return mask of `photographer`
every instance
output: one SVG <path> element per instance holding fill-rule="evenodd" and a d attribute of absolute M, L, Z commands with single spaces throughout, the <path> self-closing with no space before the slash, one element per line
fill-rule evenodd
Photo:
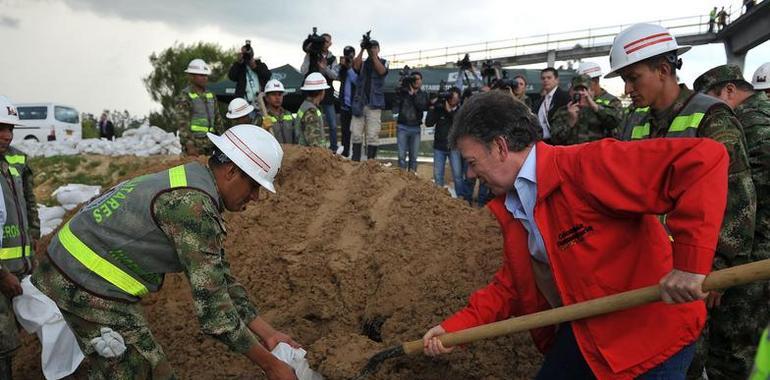
<path fill-rule="evenodd" d="M 250 104 L 254 104 L 258 93 L 264 89 L 264 84 L 270 80 L 272 74 L 268 68 L 259 58 L 255 58 L 254 53 L 249 40 L 246 40 L 246 44 L 242 47 L 237 60 L 230 68 L 228 74 L 228 78 L 236 83 L 235 97 L 245 98 Z"/>
<path fill-rule="evenodd" d="M 423 117 L 423 112 L 428 110 L 428 94 L 421 90 L 422 82 L 422 74 L 417 71 L 409 72 L 407 66 L 401 74 L 400 86 L 393 106 L 393 114 L 398 115 L 397 120 L 397 129 L 398 163 L 400 168 L 416 172 L 417 164 L 416 160 L 420 145 L 421 126 Z M 407 167 L 407 150 L 408 152 L 409 162 Z"/>
<path fill-rule="evenodd" d="M 551 124 L 551 142 L 555 145 L 570 145 L 593 141 L 612 136 L 619 125 L 620 121 L 618 112 L 621 108 L 620 102 L 616 99 L 608 104 L 599 104 L 594 98 L 595 94 L 592 88 L 592 79 L 587 75 L 579 75 L 572 78 L 571 87 L 569 91 L 570 102 L 556 110 Z"/>
<path fill-rule="evenodd" d="M 452 180 L 454 184 L 455 193 L 457 197 L 464 197 L 465 190 L 464 186 L 462 166 L 462 158 L 459 151 L 449 148 L 448 139 L 449 131 L 453 123 L 455 113 L 459 108 L 461 95 L 461 91 L 456 87 L 452 87 L 447 93 L 440 94 L 438 98 L 432 101 L 427 114 L 425 123 L 427 127 L 435 127 L 433 149 L 434 147 L 434 169 L 433 174 L 435 184 L 440 187 L 444 186 L 444 176 L 446 159 L 448 158 L 452 172 Z"/>
<path fill-rule="evenodd" d="M 351 46 L 346 46 L 343 51 L 343 57 L 340 58 L 340 62 L 338 79 L 341 83 L 339 95 L 341 110 L 341 121 L 342 143 L 343 146 L 342 157 L 350 157 L 351 124 L 352 116 L 351 108 L 353 96 L 355 92 L 355 84 L 358 76 L 356 72 L 353 68 L 353 62 L 355 55 L 355 49 Z"/>
<path fill-rule="evenodd" d="M 326 80 L 329 87 L 326 91 L 325 97 L 320 105 L 326 123 L 329 127 L 329 134 L 330 150 L 337 151 L 336 112 L 334 104 L 334 90 L 332 86 L 333 81 L 338 79 L 338 72 L 337 59 L 329 50 L 332 44 L 332 38 L 330 34 L 326 33 L 319 35 L 316 34 L 316 30 L 314 27 L 313 32 L 303 43 L 303 50 L 306 53 L 302 64 L 300 70 L 305 78 L 309 73 L 316 72 L 320 72 Z"/>
<path fill-rule="evenodd" d="M 492 88 L 493 89 L 506 91 L 510 93 L 514 99 L 518 100 L 525 104 L 531 110 L 532 105 L 531 100 L 526 94 L 526 79 L 521 75 L 517 75 L 512 79 L 504 78 L 494 81 Z"/>
<path fill-rule="evenodd" d="M 360 161 L 362 152 L 361 152 L 365 132 L 367 147 L 367 159 L 375 159 L 379 143 L 379 135 L 381 127 L 381 112 L 385 107 L 384 84 L 388 71 L 388 64 L 386 60 L 379 57 L 380 47 L 379 42 L 370 38 L 369 33 L 364 36 L 361 45 L 362 49 L 353 61 L 353 67 L 358 74 L 355 93 L 351 108 L 353 116 L 351 123 L 351 128 L 353 148 L 353 161 Z M 364 49 L 368 56 L 365 62 L 362 58 Z"/>

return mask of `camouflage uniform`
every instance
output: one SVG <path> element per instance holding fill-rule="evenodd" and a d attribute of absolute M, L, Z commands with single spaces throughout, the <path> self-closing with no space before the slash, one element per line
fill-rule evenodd
<path fill-rule="evenodd" d="M 269 109 L 266 116 L 258 115 L 255 124 L 271 132 L 278 142 L 282 144 L 297 144 L 297 137 L 295 134 L 294 127 L 295 119 L 292 114 L 281 107 L 277 113 L 274 113 Z"/>
<path fill-rule="evenodd" d="M 192 97 L 196 96 L 206 104 L 207 121 L 212 133 L 219 135 L 223 133 L 226 129 L 218 109 L 216 98 L 211 93 L 207 91 L 201 94 L 194 91 L 190 85 L 182 90 L 176 101 L 175 120 L 179 134 L 180 141 L 184 153 L 188 155 L 209 155 L 212 153 L 214 146 L 206 136 L 206 132 L 196 132 L 192 131 L 191 126 L 193 115 L 193 101 Z M 213 102 L 206 102 L 207 97 L 213 98 Z M 211 107 L 207 106 L 211 103 Z"/>
<path fill-rule="evenodd" d="M 158 225 L 173 246 L 191 286 L 194 307 L 202 331 L 226 344 L 232 351 L 244 353 L 259 342 L 247 326 L 258 314 L 245 289 L 231 274 L 229 264 L 224 254 L 223 245 L 226 233 L 220 211 L 206 193 L 195 189 L 183 188 L 162 192 L 153 203 L 152 213 Z M 85 290 L 66 277 L 46 255 L 32 277 L 34 285 L 58 304 L 68 324 L 72 328 L 89 364 L 78 372 L 94 379 L 173 379 L 175 375 L 162 349 L 155 341 L 144 316 L 140 303 L 131 303 L 103 298 Z M 126 353 L 117 358 L 109 359 L 98 356 L 89 340 L 100 335 L 100 327 L 108 327 L 123 336 L 127 347 Z"/>
<path fill-rule="evenodd" d="M 699 354 L 705 362 L 707 373 L 711 379 L 730 378 L 746 378 L 750 373 L 756 349 L 756 338 L 770 319 L 770 284 L 763 282 L 727 289 L 721 299 L 721 305 L 710 311 L 708 329 Z M 757 92 L 742 102 L 734 111 L 743 128 L 747 143 L 748 160 L 750 165 L 752 178 L 757 196 L 756 219 L 752 251 L 750 256 L 736 257 L 731 262 L 715 261 L 715 269 L 770 258 L 770 185 L 770 103 L 764 93 Z M 728 82 L 745 81 L 739 66 L 721 65 L 708 71 L 695 80 L 695 91 L 708 92 L 716 85 Z"/>
<path fill-rule="evenodd" d="M 329 144 L 327 136 L 324 132 L 324 127 L 322 114 L 318 107 L 309 100 L 307 98 L 299 108 L 294 126 L 295 135 L 300 145 L 316 147 L 328 148 Z"/>
<path fill-rule="evenodd" d="M 0 270 L 9 275 L 15 276 L 19 281 L 32 271 L 35 264 L 34 257 L 30 257 L 36 241 L 40 235 L 40 226 L 37 211 L 37 205 L 33 189 L 32 172 L 27 165 L 27 159 L 26 154 L 10 146 L 4 155 L 0 155 L 0 176 L 3 183 L 2 187 L 21 184 L 21 191 L 9 188 L 4 191 L 6 195 L 5 204 L 7 213 L 14 213 L 19 224 L 11 224 L 10 220 L 5 226 L 0 227 L 6 229 L 4 233 L 6 244 L 0 246 L 8 248 L 12 237 L 20 247 L 22 255 L 27 257 L 24 265 L 13 265 L 9 268 L 0 262 Z M 0 379 L 4 379 L 10 372 L 10 358 L 20 344 L 17 325 L 11 299 L 0 293 Z M 25 212 L 20 212 L 15 205 L 24 204 Z M 24 195 L 22 200 L 13 198 L 20 193 Z M 21 181 L 16 181 L 13 177 L 21 177 Z"/>
<path fill-rule="evenodd" d="M 582 107 L 579 112 L 577 121 L 574 126 L 569 126 L 569 117 L 568 106 L 564 106 L 555 111 L 554 117 L 550 124 L 551 142 L 555 145 L 570 145 L 593 141 L 613 136 L 620 123 L 622 115 L 622 106 L 620 100 L 602 89 L 602 93 L 594 98 L 594 102 L 598 105 L 598 110 L 594 111 L 591 107 Z M 585 75 L 581 75 L 572 78 L 572 88 L 582 87 L 588 89 L 591 85 L 591 78 Z"/>

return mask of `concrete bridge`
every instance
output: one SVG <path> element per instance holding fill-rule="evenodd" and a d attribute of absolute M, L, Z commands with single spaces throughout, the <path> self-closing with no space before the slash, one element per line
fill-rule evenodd
<path fill-rule="evenodd" d="M 386 57 L 390 62 L 392 67 L 399 67 L 407 64 L 411 66 L 452 66 L 468 52 L 476 65 L 489 59 L 499 62 L 505 67 L 541 63 L 546 63 L 553 67 L 555 62 L 609 55 L 613 37 L 629 25 L 612 26 L 557 33 L 452 46 L 394 54 Z M 731 15 L 732 21 L 722 30 L 709 31 L 709 15 L 702 15 L 652 21 L 648 22 L 662 25 L 670 30 L 676 37 L 679 44 L 696 46 L 713 43 L 723 43 L 729 62 L 743 66 L 747 52 L 770 38 L 770 0 L 765 0 L 756 5 L 747 13 L 740 15 L 735 11 Z"/>

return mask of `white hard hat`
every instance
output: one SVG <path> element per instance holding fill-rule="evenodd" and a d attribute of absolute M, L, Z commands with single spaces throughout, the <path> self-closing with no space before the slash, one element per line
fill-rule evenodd
<path fill-rule="evenodd" d="M 676 41 L 676 38 L 665 28 L 660 25 L 641 23 L 633 25 L 622 31 L 615 37 L 610 52 L 610 62 L 611 70 L 604 78 L 609 78 L 618 76 L 621 69 L 649 58 L 672 51 L 676 51 L 677 55 L 681 54 L 691 49 L 691 46 L 679 46 Z"/>
<path fill-rule="evenodd" d="M 196 58 L 189 62 L 187 69 L 183 72 L 193 74 L 210 75 L 211 71 L 207 63 L 203 59 Z"/>
<path fill-rule="evenodd" d="M 760 66 L 755 72 L 752 77 L 752 84 L 755 90 L 763 90 L 770 89 L 770 78 L 768 78 L 770 75 L 770 61 Z"/>
<path fill-rule="evenodd" d="M 597 64 L 593 62 L 581 62 L 577 69 L 577 75 L 587 75 L 592 78 L 601 77 L 602 73 L 601 67 Z"/>
<path fill-rule="evenodd" d="M 285 89 L 283 85 L 279 80 L 275 79 L 270 79 L 265 86 L 265 90 L 264 91 L 265 93 L 276 92 L 285 92 Z"/>
<path fill-rule="evenodd" d="M 228 108 L 226 115 L 227 119 L 237 119 L 241 117 L 245 116 L 251 113 L 255 109 L 253 105 L 249 104 L 245 99 L 241 98 L 235 98 L 229 103 Z"/>
<path fill-rule="evenodd" d="M 303 85 L 299 90 L 307 91 L 324 90 L 329 88 L 326 80 L 321 73 L 317 72 L 313 72 L 306 77 Z"/>
<path fill-rule="evenodd" d="M 237 166 L 270 192 L 276 193 L 273 183 L 274 179 L 280 168 L 283 155 L 283 151 L 279 143 L 271 133 L 261 128 L 246 124 L 240 124 L 229 129 L 220 136 L 207 132 L 208 137 L 217 148 L 223 153 Z"/>
<path fill-rule="evenodd" d="M 4 96 L 0 96 L 0 124 L 4 124 L 19 125 L 19 120 L 18 113 L 16 108 L 8 98 Z"/>

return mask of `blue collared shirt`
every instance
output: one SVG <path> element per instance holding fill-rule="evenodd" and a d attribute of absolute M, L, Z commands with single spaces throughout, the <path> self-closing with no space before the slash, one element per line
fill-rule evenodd
<path fill-rule="evenodd" d="M 545 263 L 549 262 L 543 239 L 534 219 L 534 207 L 536 202 L 537 196 L 536 159 L 536 146 L 533 145 L 524 162 L 514 182 L 514 190 L 509 191 L 506 196 L 505 205 L 507 210 L 512 214 L 514 218 L 519 219 L 522 224 L 528 232 L 528 246 L 531 256 L 540 261 Z"/>

